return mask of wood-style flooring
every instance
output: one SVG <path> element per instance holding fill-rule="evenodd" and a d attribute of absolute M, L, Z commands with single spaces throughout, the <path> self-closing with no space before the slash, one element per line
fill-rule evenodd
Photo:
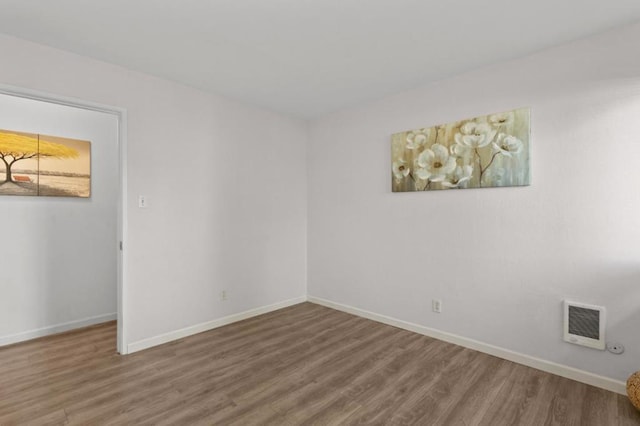
<path fill-rule="evenodd" d="M 309 303 L 304 303 L 127 356 L 115 354 L 115 323 L 109 323 L 11 346 L 0 348 L 0 425 L 100 425 L 104 424 L 155 425 L 377 425 L 591 425 L 604 426 L 640 424 L 640 415 L 623 396 L 410 332 Z"/>

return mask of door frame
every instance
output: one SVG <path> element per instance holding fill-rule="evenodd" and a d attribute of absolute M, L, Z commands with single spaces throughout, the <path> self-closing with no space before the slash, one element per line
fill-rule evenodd
<path fill-rule="evenodd" d="M 114 248 L 117 252 L 117 351 L 122 355 L 128 354 L 127 341 L 127 317 L 126 313 L 127 287 L 127 258 L 126 253 L 128 229 L 127 220 L 127 111 L 123 108 L 91 102 L 83 100 L 15 86 L 0 84 L 0 94 L 77 108 L 109 114 L 116 117 L 118 129 L 117 138 L 119 185 L 117 207 L 117 241 L 118 246 Z"/>

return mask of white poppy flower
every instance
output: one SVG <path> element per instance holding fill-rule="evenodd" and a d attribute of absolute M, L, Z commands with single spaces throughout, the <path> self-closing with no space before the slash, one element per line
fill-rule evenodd
<path fill-rule="evenodd" d="M 400 180 L 409 175 L 410 171 L 410 167 L 406 166 L 406 162 L 404 160 L 400 159 L 400 160 L 393 162 L 392 166 L 393 172 L 394 175 L 397 180 Z"/>
<path fill-rule="evenodd" d="M 454 171 L 456 167 L 456 159 L 452 156 L 450 156 L 447 148 L 439 144 L 435 144 L 429 149 L 425 149 L 418 157 L 418 164 L 419 168 L 416 170 L 416 174 L 420 179 L 424 180 L 428 179 L 433 182 L 440 182 L 445 180 L 446 175 Z"/>
<path fill-rule="evenodd" d="M 494 149 L 503 155 L 507 157 L 511 157 L 518 154 L 522 151 L 523 147 L 523 142 L 517 138 L 513 136 L 502 133 L 500 133 L 495 141 L 492 145 Z"/>
<path fill-rule="evenodd" d="M 426 143 L 429 137 L 430 129 L 426 128 L 415 130 L 408 132 L 406 139 L 406 148 L 412 150 L 418 148 Z"/>
<path fill-rule="evenodd" d="M 490 144 L 491 141 L 495 135 L 496 131 L 487 123 L 478 123 L 473 121 L 469 121 L 460 127 L 460 132 L 455 134 L 454 138 L 456 143 L 472 149 L 482 148 Z"/>
<path fill-rule="evenodd" d="M 455 143 L 450 146 L 450 154 L 459 157 L 464 162 L 469 162 L 474 152 L 472 149 L 464 145 L 459 144 Z"/>
<path fill-rule="evenodd" d="M 511 124 L 514 120 L 514 116 L 513 112 L 505 112 L 507 113 L 502 113 L 496 114 L 489 116 L 489 121 L 493 126 L 498 127 Z"/>
<path fill-rule="evenodd" d="M 466 186 L 466 182 L 470 180 L 472 175 L 473 168 L 469 165 L 464 166 L 457 166 L 455 170 L 451 176 L 446 180 L 442 182 L 442 186 L 449 188 L 455 188 L 463 186 Z"/>

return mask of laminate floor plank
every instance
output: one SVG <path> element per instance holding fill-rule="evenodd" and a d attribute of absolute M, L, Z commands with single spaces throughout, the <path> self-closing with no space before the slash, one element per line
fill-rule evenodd
<path fill-rule="evenodd" d="M 309 303 L 303 303 L 125 356 L 115 354 L 116 324 L 111 322 L 0 348 L 0 426 L 9 425 L 337 425 L 528 425 L 625 426 L 640 425 L 640 415 L 625 397 L 438 340 Z"/>
<path fill-rule="evenodd" d="M 491 404 L 501 390 L 507 378 L 511 374 L 514 364 L 508 361 L 496 359 L 490 361 L 494 364 L 483 367 L 485 371 L 480 379 L 477 381 L 475 386 L 469 386 L 460 400 L 456 405 L 454 409 L 449 411 L 446 417 L 442 419 L 442 424 L 463 425 L 476 425 L 480 423 L 484 413 L 488 410 Z"/>
<path fill-rule="evenodd" d="M 627 426 L 640 425 L 640 410 L 636 410 L 633 406 L 629 401 L 627 397 L 622 395 L 616 395 L 617 401 L 617 417 L 619 421 L 618 424 L 620 426 Z"/>
<path fill-rule="evenodd" d="M 419 399 L 436 383 L 449 364 L 463 356 L 464 351 L 462 347 L 448 344 L 430 339 L 422 339 L 423 347 L 410 348 L 392 364 L 388 370 L 382 371 L 376 376 L 370 378 L 368 382 L 379 381 L 379 385 L 375 387 L 365 381 L 356 382 L 343 391 L 347 396 L 354 399 L 362 405 L 363 409 L 357 412 L 348 421 L 352 424 L 389 424 L 393 416 L 418 404 Z M 396 368 L 400 369 L 394 372 Z"/>
<path fill-rule="evenodd" d="M 489 426 L 499 424 L 527 424 L 530 419 L 525 418 L 524 414 L 535 400 L 541 389 L 541 380 L 548 374 L 543 372 L 520 365 L 515 365 L 505 384 L 489 409 L 479 424 Z"/>
<path fill-rule="evenodd" d="M 483 375 L 484 359 L 483 354 L 464 348 L 458 355 L 449 362 L 443 373 L 438 375 L 428 388 L 424 388 L 416 393 L 418 397 L 417 401 L 409 399 L 413 404 L 406 403 L 390 418 L 390 425 L 437 424 L 442 424 L 442 418 L 446 416 L 453 406 L 464 394 L 465 389 L 475 384 Z"/>
<path fill-rule="evenodd" d="M 545 420 L 543 424 L 546 426 L 579 426 L 582 419 L 582 402 L 588 386 L 584 384 L 575 382 L 568 379 L 553 375 L 550 379 L 550 388 L 548 391 L 552 396 L 551 402 L 547 410 Z"/>
<path fill-rule="evenodd" d="M 333 332 L 325 335 L 321 332 L 305 342 L 304 347 L 296 348 L 281 359 L 282 363 L 277 371 L 259 382 L 255 381 L 249 381 L 237 385 L 232 389 L 227 390 L 228 395 L 236 401 L 240 402 L 252 399 L 265 399 L 283 392 L 287 393 L 287 387 L 291 392 L 291 386 L 297 386 L 314 380 L 314 376 L 309 372 L 315 369 L 322 370 L 321 361 L 327 362 L 325 358 L 320 357 L 319 354 L 329 354 L 331 349 L 340 348 L 333 352 L 334 357 L 344 351 L 348 352 L 359 342 L 353 338 L 353 334 L 358 333 L 360 328 L 365 327 L 366 323 L 361 322 L 353 327 L 349 325 L 349 318 L 345 323 L 347 328 L 340 332 Z M 345 344 L 346 340 L 350 344 Z"/>
<path fill-rule="evenodd" d="M 588 387 L 584 398 L 583 399 L 583 410 L 582 419 L 588 419 L 589 423 L 595 425 L 601 425 L 606 424 L 617 415 L 617 400 L 616 395 L 605 390 L 593 387 Z"/>

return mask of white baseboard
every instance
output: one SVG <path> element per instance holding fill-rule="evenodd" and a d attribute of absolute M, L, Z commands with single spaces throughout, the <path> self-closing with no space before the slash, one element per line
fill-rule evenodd
<path fill-rule="evenodd" d="M 308 301 L 314 303 L 365 318 L 396 327 L 431 337 L 491 355 L 520 364 L 563 377 L 621 394 L 626 395 L 626 384 L 623 382 L 571 367 L 520 353 L 471 339 L 401 320 L 320 298 L 309 296 Z"/>
<path fill-rule="evenodd" d="M 191 326 L 128 344 L 128 354 L 129 354 L 156 346 L 186 337 L 240 321 L 277 310 L 307 301 L 307 296 L 302 296 L 297 298 L 287 300 L 277 303 L 253 309 L 236 314 Z"/>
<path fill-rule="evenodd" d="M 85 327 L 105 322 L 112 321 L 117 319 L 117 313 L 109 313 L 111 314 L 106 314 L 82 319 L 36 329 L 11 335 L 0 337 L 0 346 L 4 346 L 54 334 Z"/>

